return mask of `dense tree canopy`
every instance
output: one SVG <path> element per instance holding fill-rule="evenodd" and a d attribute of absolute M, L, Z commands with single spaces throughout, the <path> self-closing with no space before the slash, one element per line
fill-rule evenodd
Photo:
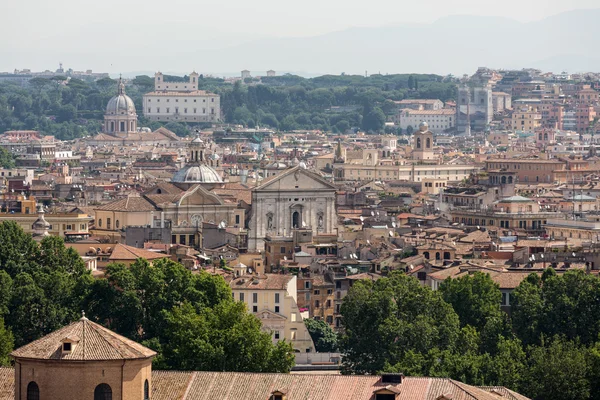
<path fill-rule="evenodd" d="M 473 385 L 502 385 L 536 399 L 582 400 L 600 398 L 600 342 L 597 320 L 600 277 L 580 271 L 570 271 L 559 274 L 550 268 L 540 275 L 532 274 L 512 293 L 512 318 L 500 311 L 500 290 L 487 274 L 476 273 L 457 279 L 449 279 L 441 285 L 438 293 L 421 286 L 416 279 L 395 273 L 376 282 L 358 282 L 350 290 L 341 308 L 345 332 L 341 341 L 345 373 L 402 372 L 408 375 L 450 377 Z M 440 335 L 441 326 L 446 330 L 446 335 Z"/>
<path fill-rule="evenodd" d="M 0 366 L 9 363 L 8 355 L 14 346 L 20 347 L 81 317 L 81 310 L 86 310 L 88 317 L 121 334 L 162 352 L 156 360 L 158 366 L 164 368 L 244 371 L 261 372 L 288 372 L 294 363 L 293 349 L 287 341 L 281 341 L 274 345 L 268 332 L 262 332 L 259 319 L 246 312 L 244 304 L 233 301 L 229 287 L 222 277 L 205 273 L 193 274 L 181 265 L 170 260 L 159 260 L 152 264 L 145 260 L 139 260 L 130 266 L 115 264 L 108 266 L 106 277 L 98 279 L 93 278 L 79 255 L 71 248 L 66 248 L 62 239 L 54 236 L 46 237 L 38 244 L 14 222 L 1 222 L 0 227 L 0 352 Z"/>
<path fill-rule="evenodd" d="M 314 343 L 317 352 L 335 352 L 338 348 L 338 339 L 336 334 L 329 324 L 322 320 L 306 319 L 304 321 Z"/>
<path fill-rule="evenodd" d="M 199 88 L 219 93 L 225 122 L 242 124 L 248 126 L 268 126 L 275 129 L 289 130 L 296 129 L 313 129 L 345 131 L 350 127 L 375 132 L 383 131 L 383 123 L 395 113 L 394 101 L 406 98 L 438 98 L 444 101 L 455 98 L 455 85 L 451 82 L 443 82 L 439 75 L 372 75 L 368 77 L 345 75 L 337 76 L 329 75 L 308 79 L 297 76 L 287 75 L 275 77 L 265 77 L 259 82 L 251 81 L 248 85 L 238 81 L 233 85 L 221 79 L 199 76 Z M 95 82 L 63 77 L 45 78 L 38 77 L 31 80 L 28 86 L 23 87 L 10 83 L 0 83 L 0 132 L 12 129 L 36 129 L 65 140 L 96 134 L 100 130 L 104 111 L 108 100 L 117 93 L 117 81 L 106 77 Z M 126 92 L 134 101 L 140 120 L 140 125 L 156 129 L 162 124 L 149 121 L 143 117 L 142 96 L 154 89 L 154 78 L 142 75 L 131 80 L 126 87 Z M 195 128 L 184 123 L 171 122 L 166 127 L 182 137 L 189 134 Z M 187 77 L 164 76 L 171 80 L 186 80 Z"/>

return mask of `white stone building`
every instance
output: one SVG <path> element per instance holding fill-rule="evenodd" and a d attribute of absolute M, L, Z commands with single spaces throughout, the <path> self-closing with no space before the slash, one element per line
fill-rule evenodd
<path fill-rule="evenodd" d="M 153 121 L 207 122 L 216 122 L 220 120 L 220 96 L 216 94 L 202 90 L 198 90 L 198 79 L 199 75 L 195 72 L 190 73 L 188 82 L 166 82 L 162 73 L 158 72 L 155 75 L 155 91 L 148 93 L 143 96 L 143 107 L 144 115 L 149 119 Z"/>
<path fill-rule="evenodd" d="M 335 234 L 337 226 L 337 216 L 335 208 L 335 199 L 336 187 L 322 178 L 318 175 L 307 170 L 301 166 L 297 166 L 285 170 L 275 176 L 267 179 L 252 192 L 252 216 L 249 224 L 248 243 L 249 250 L 264 250 L 264 238 L 268 235 L 273 235 L 279 237 L 292 237 L 294 228 L 307 228 L 312 229 L 313 235 L 322 235 Z"/>
<path fill-rule="evenodd" d="M 397 117 L 397 122 L 400 128 L 405 131 L 410 126 L 415 132 L 422 121 L 428 121 L 429 129 L 433 133 L 438 134 L 455 127 L 455 121 L 456 115 L 455 110 L 451 109 L 431 110 L 421 110 L 403 109 L 398 112 Z"/>

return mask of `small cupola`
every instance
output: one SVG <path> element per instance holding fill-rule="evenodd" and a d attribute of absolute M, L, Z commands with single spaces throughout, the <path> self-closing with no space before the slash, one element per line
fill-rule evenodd
<path fill-rule="evenodd" d="M 79 342 L 80 340 L 78 336 L 74 335 L 70 335 L 61 340 L 61 351 L 63 355 L 66 355 L 71 353 L 75 348 Z"/>

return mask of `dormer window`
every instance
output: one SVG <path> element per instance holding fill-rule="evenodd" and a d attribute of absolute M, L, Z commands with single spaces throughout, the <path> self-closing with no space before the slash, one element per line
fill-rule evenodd
<path fill-rule="evenodd" d="M 270 399 L 271 400 L 285 400 L 287 399 L 286 392 L 278 390 L 272 392 Z"/>
<path fill-rule="evenodd" d="M 61 350 L 63 355 L 69 354 L 74 350 L 78 343 L 80 339 L 76 336 L 68 336 L 62 340 L 61 343 Z"/>

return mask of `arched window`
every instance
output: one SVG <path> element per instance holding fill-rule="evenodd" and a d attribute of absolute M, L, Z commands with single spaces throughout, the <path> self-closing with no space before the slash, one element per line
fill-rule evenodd
<path fill-rule="evenodd" d="M 99 219 L 98 221 L 98 225 L 101 229 L 102 225 L 102 219 Z"/>
<path fill-rule="evenodd" d="M 429 149 L 431 148 L 431 140 L 430 138 L 426 138 L 426 148 Z"/>
<path fill-rule="evenodd" d="M 144 383 L 144 400 L 148 400 L 150 399 L 150 395 L 149 384 L 148 380 L 146 379 Z"/>
<path fill-rule="evenodd" d="M 32 381 L 28 384 L 27 389 L 27 400 L 39 400 L 40 396 L 39 389 L 37 383 Z"/>
<path fill-rule="evenodd" d="M 421 139 L 419 138 L 417 138 L 417 146 L 416 146 L 419 150 L 421 147 Z"/>
<path fill-rule="evenodd" d="M 115 225 L 117 229 L 119 228 L 120 224 L 119 220 L 116 220 Z"/>
<path fill-rule="evenodd" d="M 102 383 L 95 388 L 94 395 L 94 400 L 112 400 L 112 392 L 111 388 L 108 384 Z"/>

